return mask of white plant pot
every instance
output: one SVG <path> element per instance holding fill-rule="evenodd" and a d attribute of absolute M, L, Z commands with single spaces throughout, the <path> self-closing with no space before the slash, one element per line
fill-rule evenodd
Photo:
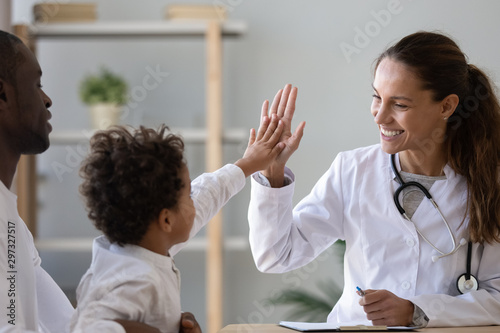
<path fill-rule="evenodd" d="M 103 130 L 108 128 L 109 126 L 118 125 L 121 113 L 121 106 L 115 104 L 107 103 L 98 103 L 90 106 L 90 110 L 91 122 L 93 128 L 99 130 Z"/>

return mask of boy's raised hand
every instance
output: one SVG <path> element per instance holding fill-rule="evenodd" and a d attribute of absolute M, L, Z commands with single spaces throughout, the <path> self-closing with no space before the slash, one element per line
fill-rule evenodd
<path fill-rule="evenodd" d="M 235 164 L 242 169 L 246 177 L 257 171 L 266 169 L 273 162 L 286 146 L 286 144 L 280 141 L 284 127 L 283 122 L 279 120 L 277 115 L 271 115 L 271 119 L 267 115 L 261 118 L 261 123 L 257 134 L 254 129 L 251 129 L 248 145 L 242 158 L 235 162 Z"/>

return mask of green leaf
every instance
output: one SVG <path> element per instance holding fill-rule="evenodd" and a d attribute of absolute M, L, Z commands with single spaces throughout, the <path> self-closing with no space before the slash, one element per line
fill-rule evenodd
<path fill-rule="evenodd" d="M 109 70 L 103 67 L 102 67 L 98 75 L 89 75 L 84 78 L 80 86 L 80 97 L 83 102 L 88 105 L 91 105 L 99 103 L 111 103 L 119 105 L 124 105 L 127 101 L 127 92 L 128 88 L 125 80 L 121 77 L 113 73 Z"/>
<path fill-rule="evenodd" d="M 332 280 L 320 282 L 319 281 L 318 286 L 323 295 L 315 295 L 310 292 L 305 290 L 287 289 L 283 290 L 280 295 L 267 299 L 268 302 L 275 305 L 290 305 L 294 307 L 287 315 L 288 320 L 293 320 L 311 322 L 325 321 L 328 315 L 340 297 L 342 292 L 341 288 L 336 285 Z"/>

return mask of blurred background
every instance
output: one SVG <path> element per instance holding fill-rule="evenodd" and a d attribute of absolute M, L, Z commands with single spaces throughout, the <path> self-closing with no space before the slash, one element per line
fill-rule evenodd
<path fill-rule="evenodd" d="M 306 121 L 305 133 L 300 147 L 288 164 L 296 175 L 295 203 L 307 194 L 340 151 L 378 143 L 378 131 L 369 112 L 372 91 L 373 61 L 385 48 L 406 35 L 421 30 L 440 31 L 454 38 L 472 62 L 486 71 L 498 85 L 500 74 L 500 46 L 498 42 L 500 2 L 493 0 L 470 1 L 466 0 L 352 0 L 348 1 L 316 0 L 211 0 L 207 1 L 121 0 L 93 0 L 97 9 L 97 21 L 164 21 L 168 5 L 189 3 L 226 6 L 227 19 L 242 22 L 247 26 L 242 35 L 223 38 L 223 129 L 248 129 L 257 127 L 262 101 L 272 98 L 287 82 L 299 88 L 294 127 L 302 120 Z M 152 72 L 161 73 L 154 89 L 142 90 L 145 94 L 136 97 L 120 120 L 123 124 L 156 126 L 165 122 L 169 127 L 200 128 L 205 124 L 205 90 L 206 68 L 204 39 L 197 37 L 172 37 L 130 38 L 123 36 L 114 38 L 42 38 L 37 43 L 37 55 L 44 73 L 42 81 L 45 91 L 53 100 L 51 123 L 55 133 L 61 131 L 89 132 L 90 124 L 87 108 L 78 97 L 79 82 L 103 66 L 123 76 L 130 88 L 143 86 L 144 78 Z M 321 296 L 323 292 L 317 286 L 325 281 L 342 288 L 342 246 L 334 246 L 310 265 L 296 271 L 280 275 L 259 273 L 255 267 L 248 244 L 247 210 L 250 186 L 248 179 L 246 188 L 230 201 L 224 210 L 224 237 L 234 241 L 224 252 L 224 324 L 249 323 L 275 323 L 286 318 L 291 308 L 267 304 L 266 300 L 286 289 L 303 290 Z M 86 151 L 85 140 L 80 142 L 52 144 L 49 150 L 38 157 L 38 241 L 43 243 L 43 239 L 94 237 L 99 235 L 87 218 L 78 190 L 78 166 Z M 182 276 L 181 293 L 183 311 L 193 312 L 204 330 L 206 320 L 205 287 L 205 251 L 202 241 L 176 255 L 175 260 Z M 49 247 L 39 249 L 43 266 L 73 300 L 74 290 L 91 261 L 91 248 L 83 246 L 76 249 L 56 250 Z M 202 173 L 205 166 L 204 144 L 187 145 L 186 153 L 192 179 Z M 11 4 L 12 24 L 33 23 L 33 0 L 13 0 Z M 242 156 L 247 142 L 243 140 L 224 145 L 224 163 L 230 163 Z M 199 239 L 206 233 L 202 230 Z"/>

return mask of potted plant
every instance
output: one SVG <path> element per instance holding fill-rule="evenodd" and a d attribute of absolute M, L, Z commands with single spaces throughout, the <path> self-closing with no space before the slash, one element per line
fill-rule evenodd
<path fill-rule="evenodd" d="M 317 282 L 317 286 L 321 294 L 313 293 L 305 289 L 288 288 L 283 290 L 276 295 L 265 300 L 271 304 L 291 306 L 290 312 L 285 316 L 286 320 L 312 322 L 322 322 L 326 321 L 328 315 L 343 293 L 342 287 L 335 283 L 333 279 L 325 279 L 327 280 Z M 343 258 L 345 251 L 345 241 L 339 240 L 333 246 L 334 253 L 336 254 L 336 259 L 343 267 Z"/>
<path fill-rule="evenodd" d="M 80 96 L 82 101 L 90 107 L 90 111 L 92 127 L 96 129 L 105 129 L 110 126 L 118 123 L 121 112 L 121 107 L 127 102 L 127 84 L 123 78 L 102 67 L 97 75 L 89 75 L 84 78 L 80 86 Z"/>

